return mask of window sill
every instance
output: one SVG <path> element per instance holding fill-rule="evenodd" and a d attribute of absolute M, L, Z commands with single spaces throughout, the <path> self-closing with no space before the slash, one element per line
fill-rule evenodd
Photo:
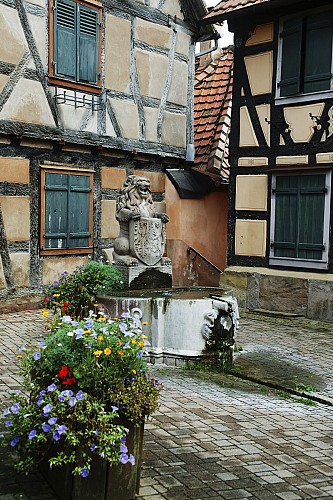
<path fill-rule="evenodd" d="M 283 266 L 288 267 L 312 269 L 316 269 L 327 270 L 328 268 L 328 263 L 323 261 L 313 260 L 294 259 L 290 258 L 276 257 L 269 257 L 269 265 L 282 267 Z"/>
<path fill-rule="evenodd" d="M 60 249 L 56 248 L 48 249 L 42 249 L 40 250 L 40 254 L 41 256 L 50 255 L 70 255 L 87 254 L 91 254 L 94 248 L 90 247 L 85 247 L 87 248 L 80 248 Z"/>
<path fill-rule="evenodd" d="M 62 79 L 57 77 L 51 76 L 49 76 L 48 80 L 50 85 L 54 85 L 54 86 L 66 88 L 72 90 L 77 90 L 90 93 L 93 94 L 99 94 L 101 93 L 101 89 L 98 85 L 86 84 Z"/>
<path fill-rule="evenodd" d="M 298 94 L 300 95 L 282 97 L 278 96 L 275 99 L 275 105 L 282 105 L 306 102 L 306 103 L 314 101 L 318 101 L 330 98 L 332 98 L 333 94 L 333 90 L 326 90 L 324 91 L 306 94 Z"/>

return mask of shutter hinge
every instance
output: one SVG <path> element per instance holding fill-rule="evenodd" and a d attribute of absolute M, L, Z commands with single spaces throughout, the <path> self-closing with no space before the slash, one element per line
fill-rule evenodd
<path fill-rule="evenodd" d="M 273 240 L 270 244 L 270 247 L 273 248 L 274 246 L 274 242 Z"/>
<path fill-rule="evenodd" d="M 104 23 L 102 22 L 97 22 L 97 24 L 100 28 L 104 28 Z"/>

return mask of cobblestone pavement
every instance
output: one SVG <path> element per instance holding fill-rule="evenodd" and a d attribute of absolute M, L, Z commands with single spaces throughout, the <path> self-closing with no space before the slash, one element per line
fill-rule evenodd
<path fill-rule="evenodd" d="M 333 498 L 333 408 L 324 404 L 308 406 L 309 401 L 294 397 L 282 398 L 275 390 L 230 376 L 201 372 L 196 374 L 179 369 L 154 366 L 153 371 L 164 384 L 160 409 L 146 426 L 140 500 L 161 499 L 278 499 L 291 500 L 320 497 Z M 311 336 L 308 323 L 294 322 L 292 329 L 286 320 L 273 321 L 261 317 L 251 318 L 244 315 L 237 342 L 244 348 L 236 357 L 236 368 L 241 359 L 255 353 L 256 374 L 265 373 L 269 375 L 269 370 L 260 368 L 268 351 L 277 366 L 280 358 L 291 365 L 289 378 L 293 383 L 296 375 L 303 384 L 305 374 L 314 374 L 322 394 L 331 391 L 333 351 L 332 346 L 330 326 L 315 324 Z M 16 389 L 20 384 L 17 368 L 13 362 L 18 347 L 28 339 L 42 333 L 42 324 L 33 311 L 0 316 L 0 397 L 7 397 L 6 388 Z M 0 500 L 28 499 L 55 500 L 55 497 L 39 475 L 23 477 L 14 472 L 12 454 L 3 448 L 0 452 Z M 318 342 L 323 348 L 321 357 Z"/>

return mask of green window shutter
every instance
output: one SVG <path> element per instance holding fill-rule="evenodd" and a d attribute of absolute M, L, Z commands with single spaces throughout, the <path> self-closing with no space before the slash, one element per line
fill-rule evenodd
<path fill-rule="evenodd" d="M 73 80 L 76 80 L 76 62 L 77 56 L 76 39 L 77 13 L 76 4 L 68 0 L 57 0 L 55 5 L 54 28 L 54 64 L 55 62 L 54 75 Z"/>
<path fill-rule="evenodd" d="M 283 30 L 281 34 L 282 40 L 282 50 L 281 73 L 281 79 L 279 83 L 280 91 L 280 96 L 289 96 L 300 92 L 300 74 L 301 62 L 302 40 L 302 32 L 303 26 L 302 19 L 292 19 L 284 22 L 283 26 Z"/>
<path fill-rule="evenodd" d="M 320 175 L 282 176 L 276 176 L 275 206 L 274 257 L 296 258 L 311 260 L 321 260 L 323 249 L 323 232 L 326 189 L 326 177 L 324 173 Z"/>
<path fill-rule="evenodd" d="M 297 176 L 276 176 L 276 186 L 275 197 L 276 201 L 275 216 L 274 252 L 275 257 L 287 257 L 291 258 L 296 257 L 297 239 L 297 218 L 298 214 L 297 199 L 298 187 Z"/>
<path fill-rule="evenodd" d="M 49 173 L 46 173 L 45 182 L 45 248 L 80 248 L 89 246 L 90 230 L 90 176 Z"/>
<path fill-rule="evenodd" d="M 79 5 L 78 41 L 79 54 L 78 55 L 78 81 L 97 85 L 98 79 L 98 11 L 81 5 Z"/>
<path fill-rule="evenodd" d="M 305 47 L 304 76 L 304 92 L 306 93 L 326 90 L 330 89 L 331 80 L 332 50 L 333 24 L 332 14 L 327 12 L 323 14 L 312 16 L 307 20 Z"/>
<path fill-rule="evenodd" d="M 74 175 L 70 175 L 69 207 L 68 232 L 69 242 L 68 246 L 71 248 L 88 247 L 90 234 L 89 230 L 90 226 L 90 176 Z"/>
<path fill-rule="evenodd" d="M 68 209 L 68 176 L 64 174 L 60 174 L 46 173 L 45 184 L 45 248 L 67 248 L 67 239 L 68 233 L 67 229 Z"/>

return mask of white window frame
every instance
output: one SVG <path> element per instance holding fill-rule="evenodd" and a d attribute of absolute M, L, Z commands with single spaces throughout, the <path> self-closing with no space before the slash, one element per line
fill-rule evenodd
<path fill-rule="evenodd" d="M 276 196 L 275 194 L 276 184 L 276 178 L 280 175 L 303 175 L 299 172 L 281 172 L 273 175 L 272 179 L 271 212 L 270 237 L 270 249 L 269 264 L 273 266 L 278 266 L 308 268 L 326 270 L 328 269 L 329 239 L 331 194 L 331 171 L 318 171 L 302 172 L 307 175 L 319 175 L 326 174 L 326 179 L 325 183 L 326 191 L 324 209 L 324 214 L 323 243 L 324 249 L 322 255 L 322 259 L 320 260 L 301 259 L 282 257 L 276 257 L 274 254 L 274 248 L 273 244 L 274 240 L 275 226 Z"/>

